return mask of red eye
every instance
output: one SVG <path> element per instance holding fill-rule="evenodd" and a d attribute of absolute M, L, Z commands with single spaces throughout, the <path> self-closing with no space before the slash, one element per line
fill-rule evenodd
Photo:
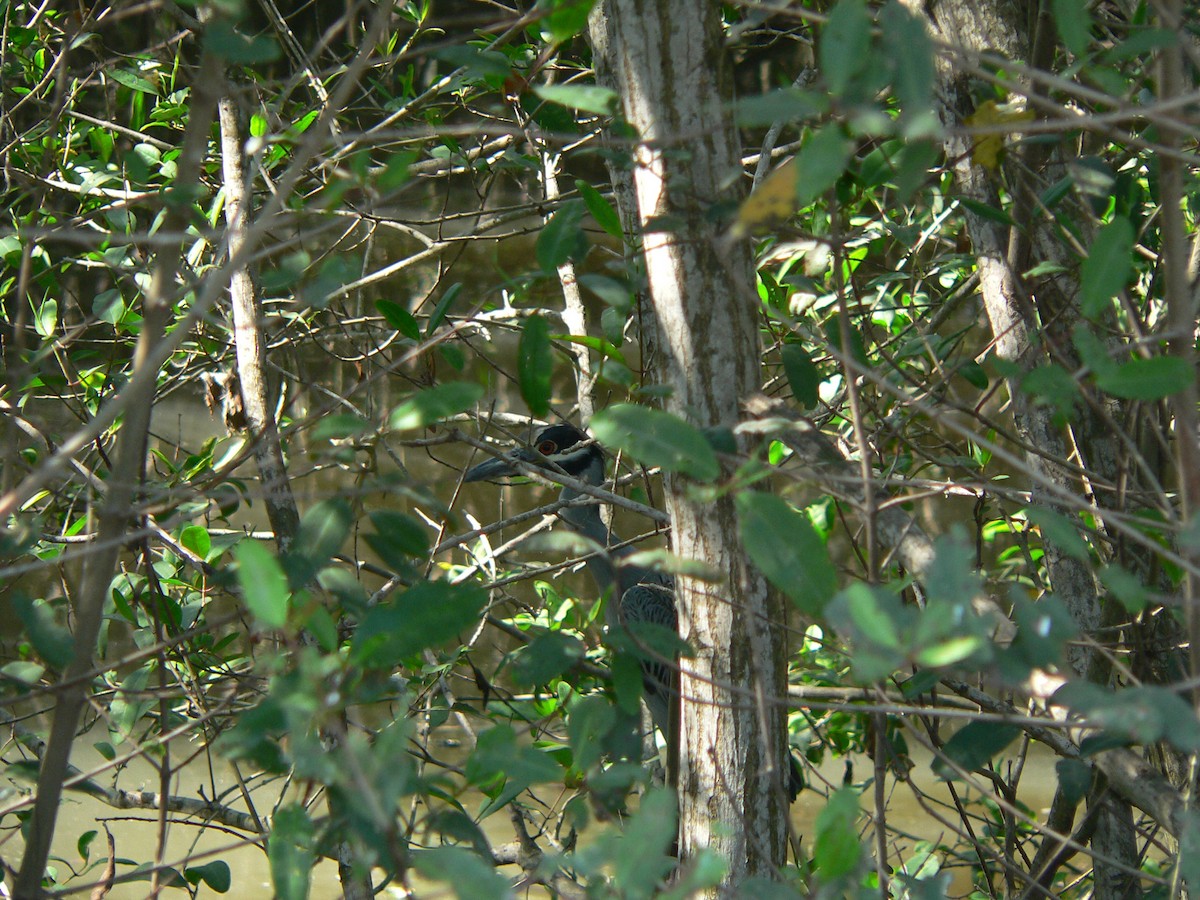
<path fill-rule="evenodd" d="M 557 451 L 557 446 L 555 442 L 551 440 L 543 440 L 537 447 L 538 452 L 547 457 Z"/>

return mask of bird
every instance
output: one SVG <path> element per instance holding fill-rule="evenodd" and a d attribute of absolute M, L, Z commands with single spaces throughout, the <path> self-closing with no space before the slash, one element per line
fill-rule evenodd
<path fill-rule="evenodd" d="M 673 783 L 677 768 L 679 705 L 677 660 L 652 651 L 638 638 L 647 625 L 678 632 L 674 579 L 668 574 L 625 561 L 636 549 L 623 543 L 603 521 L 597 503 L 578 505 L 570 502 L 588 494 L 565 484 L 559 497 L 565 504 L 557 513 L 567 527 L 605 550 L 588 556 L 585 563 L 602 596 L 607 597 L 606 624 L 610 635 L 619 634 L 628 637 L 638 647 L 644 699 L 655 728 L 661 732 L 667 745 L 668 777 Z M 597 488 L 605 482 L 605 459 L 603 450 L 581 430 L 568 422 L 539 427 L 528 447 L 518 447 L 466 470 L 463 482 L 492 481 L 525 474 L 520 463 L 541 469 L 551 480 L 558 471 Z"/>
<path fill-rule="evenodd" d="M 663 734 L 667 749 L 667 784 L 678 787 L 680 702 L 678 659 L 653 652 L 640 641 L 637 633 L 649 624 L 679 634 L 674 581 L 671 575 L 627 561 L 636 548 L 623 543 L 603 521 L 597 503 L 582 505 L 571 502 L 590 495 L 564 483 L 559 498 L 564 504 L 557 513 L 567 527 L 603 548 L 605 552 L 589 555 L 585 562 L 603 597 L 607 595 L 606 622 L 609 632 L 630 636 L 639 656 L 645 702 L 655 728 Z M 535 467 L 552 479 L 557 472 L 598 488 L 605 482 L 605 454 L 598 444 L 570 422 L 539 427 L 529 446 L 521 446 L 466 470 L 463 482 L 493 481 L 526 474 L 522 465 Z M 802 765 L 793 753 L 788 753 L 785 787 L 789 803 L 794 802 L 805 785 Z"/>

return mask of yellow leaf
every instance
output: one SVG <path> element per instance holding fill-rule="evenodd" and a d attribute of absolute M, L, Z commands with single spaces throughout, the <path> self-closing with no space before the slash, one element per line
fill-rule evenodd
<path fill-rule="evenodd" d="M 965 124 L 972 128 L 985 129 L 989 132 L 978 137 L 972 151 L 972 161 L 989 169 L 997 168 L 1000 154 L 1006 135 L 1006 131 L 994 130 L 997 126 L 1018 125 L 1035 120 L 1034 112 L 1024 109 L 1019 109 L 1010 104 L 999 105 L 993 100 L 989 100 L 979 106 L 974 114 L 965 119 Z"/>
<path fill-rule="evenodd" d="M 797 170 L 794 156 L 769 173 L 741 205 L 730 231 L 730 238 L 743 238 L 759 227 L 781 221 L 789 217 L 796 210 L 797 190 Z"/>

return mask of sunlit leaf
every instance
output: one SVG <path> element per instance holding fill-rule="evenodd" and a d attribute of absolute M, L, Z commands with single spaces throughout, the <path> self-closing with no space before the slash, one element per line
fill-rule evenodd
<path fill-rule="evenodd" d="M 699 430 L 675 416 L 659 410 L 620 403 L 596 414 L 591 423 L 592 430 L 603 444 L 626 452 L 635 459 L 648 466 L 659 466 L 665 470 L 684 474 L 703 482 L 715 480 L 720 472 L 720 467 L 712 448 Z"/>
<path fill-rule="evenodd" d="M 260 626 L 267 629 L 280 629 L 286 625 L 290 598 L 287 579 L 279 562 L 271 552 L 257 541 L 246 539 L 237 545 L 234 552 L 238 565 L 237 576 L 243 599 L 248 610 Z"/>
<path fill-rule="evenodd" d="M 470 409 L 483 396 L 483 388 L 477 384 L 466 382 L 445 382 L 419 392 L 402 403 L 392 413 L 389 420 L 390 429 L 401 431 L 423 428 L 440 420 Z"/>
<path fill-rule="evenodd" d="M 545 11 L 539 22 L 544 39 L 550 43 L 558 44 L 573 38 L 586 27 L 588 16 L 596 0 L 543 0 L 537 5 Z"/>
<path fill-rule="evenodd" d="M 967 117 L 964 121 L 967 126 L 980 129 L 981 133 L 976 138 L 972 153 L 972 161 L 988 169 L 996 169 L 999 164 L 999 158 L 1007 132 L 1024 123 L 1033 121 L 1035 117 L 1034 112 L 1005 104 L 999 104 L 994 100 L 987 100 L 978 106 L 975 113 Z"/>
<path fill-rule="evenodd" d="M 740 207 L 730 234 L 735 237 L 744 236 L 757 229 L 786 219 L 834 185 L 843 172 L 850 157 L 851 146 L 837 125 L 829 125 L 815 132 L 796 155 L 768 174 Z"/>
<path fill-rule="evenodd" d="M 352 647 L 352 655 L 360 664 L 380 668 L 390 668 L 423 649 L 441 645 L 455 639 L 462 632 L 476 625 L 487 599 L 487 593 L 471 585 L 454 585 L 444 581 L 429 581 L 419 583 L 385 604 L 372 608 L 356 632 Z"/>

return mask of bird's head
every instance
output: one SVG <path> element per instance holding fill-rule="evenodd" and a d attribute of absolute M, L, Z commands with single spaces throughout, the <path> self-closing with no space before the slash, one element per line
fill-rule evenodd
<path fill-rule="evenodd" d="M 544 469 L 551 473 L 560 469 L 567 474 L 594 484 L 603 482 L 604 466 L 603 452 L 584 432 L 572 425 L 564 423 L 546 426 L 538 429 L 530 445 L 515 448 L 502 456 L 490 459 L 471 468 L 464 475 L 464 482 L 493 481 L 523 475 L 516 463 L 523 463 Z"/>

